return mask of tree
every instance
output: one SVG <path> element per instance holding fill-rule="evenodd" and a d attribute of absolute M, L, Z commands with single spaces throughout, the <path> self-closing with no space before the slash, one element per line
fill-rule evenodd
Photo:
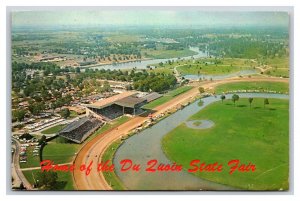
<path fill-rule="evenodd" d="M 76 67 L 76 73 L 80 73 L 80 68 L 78 67 Z"/>
<path fill-rule="evenodd" d="M 226 96 L 225 95 L 221 95 L 222 104 L 223 102 L 226 98 Z"/>
<path fill-rule="evenodd" d="M 38 144 L 41 145 L 45 143 L 46 143 L 46 136 L 45 135 L 41 135 L 43 136 L 39 139 Z"/>
<path fill-rule="evenodd" d="M 266 104 L 267 106 L 269 103 L 269 102 L 268 98 L 265 98 L 264 101 L 264 109 Z"/>
<path fill-rule="evenodd" d="M 104 81 L 103 86 L 103 91 L 108 92 L 112 91 L 112 90 L 108 81 Z"/>
<path fill-rule="evenodd" d="M 233 94 L 232 99 L 232 100 L 234 103 L 235 106 L 235 102 L 239 100 L 239 96 L 237 94 Z"/>
<path fill-rule="evenodd" d="M 67 119 L 70 115 L 70 110 L 67 108 L 65 108 L 61 110 L 61 113 L 60 113 L 63 118 Z"/>
<path fill-rule="evenodd" d="M 199 87 L 198 89 L 200 93 L 204 93 L 205 91 L 206 90 L 202 87 Z"/>
<path fill-rule="evenodd" d="M 251 109 L 251 105 L 253 101 L 253 99 L 254 98 L 250 97 L 248 99 L 250 107 Z"/>
<path fill-rule="evenodd" d="M 26 113 L 26 111 L 21 109 L 19 110 L 14 110 L 12 114 L 13 115 L 13 119 L 15 119 L 20 122 L 23 121 Z"/>
<path fill-rule="evenodd" d="M 57 172 L 50 171 L 48 172 L 38 172 L 37 179 L 38 183 L 37 185 L 44 190 L 55 190 L 57 187 L 57 183 L 58 177 Z"/>
<path fill-rule="evenodd" d="M 39 113 L 45 110 L 45 107 L 44 103 L 40 103 L 42 102 L 36 103 L 31 101 L 29 102 L 29 106 L 28 108 L 30 112 L 34 115 L 38 115 Z"/>

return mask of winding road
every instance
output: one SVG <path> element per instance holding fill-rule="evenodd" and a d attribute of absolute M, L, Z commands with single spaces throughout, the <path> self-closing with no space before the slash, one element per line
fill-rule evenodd
<path fill-rule="evenodd" d="M 106 149 L 115 141 L 127 135 L 131 130 L 136 128 L 144 122 L 149 119 L 145 117 L 138 116 L 121 125 L 116 130 L 115 128 L 107 131 L 104 133 L 85 143 L 79 151 L 77 155 L 74 160 L 75 167 L 79 167 L 83 164 L 90 164 L 92 161 L 91 167 L 92 169 L 89 175 L 86 175 L 85 171 L 80 171 L 79 168 L 75 168 L 72 175 L 73 177 L 75 188 L 78 190 L 113 190 L 107 182 L 104 177 L 102 173 L 97 171 L 97 164 L 101 162 L 102 157 Z M 212 89 L 217 86 L 223 84 L 243 81 L 244 82 L 266 81 L 269 82 L 281 82 L 288 83 L 289 79 L 269 77 L 253 77 L 251 78 L 230 78 L 222 80 L 214 81 L 197 82 L 193 83 L 194 88 L 190 90 L 159 106 L 153 109 L 156 111 L 153 115 L 155 116 L 163 113 L 175 107 L 191 100 L 200 93 L 199 92 L 198 87 L 202 87 L 206 89 Z"/>

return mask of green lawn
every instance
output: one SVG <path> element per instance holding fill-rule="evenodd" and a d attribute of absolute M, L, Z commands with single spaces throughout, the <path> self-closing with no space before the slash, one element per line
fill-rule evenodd
<path fill-rule="evenodd" d="M 57 172 L 58 176 L 58 181 L 57 190 L 75 190 L 73 186 L 73 181 L 71 172 Z M 32 184 L 34 183 L 34 180 L 36 180 L 38 173 L 41 170 L 31 170 L 27 171 L 23 171 L 23 173 L 27 180 Z"/>
<path fill-rule="evenodd" d="M 53 134 L 57 133 L 63 129 L 66 125 L 64 124 L 61 124 L 54 126 L 42 131 L 41 133 L 44 134 Z"/>
<path fill-rule="evenodd" d="M 287 68 L 288 70 L 289 66 L 289 57 L 287 56 L 285 57 L 281 57 L 267 58 L 265 62 L 267 62 L 265 63 L 275 68 Z"/>
<path fill-rule="evenodd" d="M 152 68 L 151 70 L 149 69 L 146 71 L 151 72 L 157 73 L 172 74 L 173 72 L 173 68 L 167 67 L 158 67 L 156 68 Z"/>
<path fill-rule="evenodd" d="M 52 142 L 48 142 L 48 144 L 44 147 L 43 152 L 43 160 L 51 160 L 55 162 L 53 163 L 59 164 L 63 163 L 67 163 L 72 162 L 73 158 L 81 145 L 73 143 L 56 143 L 55 140 L 50 141 Z"/>
<path fill-rule="evenodd" d="M 276 91 L 282 93 L 283 93 L 289 92 L 289 85 L 288 83 L 274 82 L 239 82 L 235 83 L 230 83 L 218 86 L 215 89 L 216 93 L 221 94 L 219 93 L 226 92 L 236 90 L 257 90 L 262 91 L 266 90 L 271 91 Z"/>
<path fill-rule="evenodd" d="M 223 172 L 198 172 L 194 174 L 202 178 L 215 182 L 232 186 L 240 189 L 259 190 L 277 190 L 281 189 L 286 190 L 290 187 L 288 179 L 289 169 L 289 100 L 269 99 L 270 104 L 264 108 L 263 103 L 264 99 L 258 98 L 254 98 L 251 110 L 249 107 L 248 99 L 240 99 L 234 108 L 232 100 L 225 100 L 222 105 L 221 101 L 212 104 L 201 111 L 192 116 L 189 120 L 204 119 L 213 120 L 216 125 L 209 129 L 191 129 L 182 124 L 165 136 L 162 141 L 163 150 L 171 160 L 183 165 L 185 169 L 190 169 L 189 164 L 191 160 L 198 159 L 206 163 L 216 163 L 223 164 Z M 235 172 L 230 175 L 227 162 L 234 159 L 239 159 L 242 163 L 246 163 L 250 162 L 256 165 L 256 172 Z"/>
<path fill-rule="evenodd" d="M 149 103 L 142 107 L 145 109 L 152 109 L 160 105 L 169 101 L 175 97 L 192 89 L 192 86 L 183 86 L 169 92 L 163 96 Z"/>
<path fill-rule="evenodd" d="M 235 66 L 226 65 L 222 65 L 208 64 L 209 65 L 201 64 L 187 64 L 177 68 L 177 69 L 180 73 L 184 75 L 189 74 L 206 74 L 210 75 L 227 74 L 237 72 L 243 70 L 248 70 L 252 68 Z"/>
<path fill-rule="evenodd" d="M 267 71 L 267 72 L 264 73 L 267 75 L 269 75 L 278 77 L 282 77 L 287 78 L 289 77 L 289 73 L 290 73 L 288 68 L 284 68 L 280 69 L 272 68 L 272 69 Z"/>
<path fill-rule="evenodd" d="M 193 88 L 192 86 L 182 86 L 180 87 L 179 87 L 171 91 L 170 91 L 165 95 L 168 96 L 174 97 L 186 92 Z"/>
<path fill-rule="evenodd" d="M 80 116 L 76 113 L 78 112 L 72 111 L 70 111 L 70 116 L 67 118 L 70 119 Z"/>
<path fill-rule="evenodd" d="M 113 189 L 114 190 L 125 190 L 125 188 L 122 184 L 118 177 L 115 173 L 116 172 L 103 172 L 103 174 L 106 180 L 110 185 Z M 108 147 L 106 151 L 104 153 L 102 158 L 102 162 L 104 162 L 108 160 L 110 160 L 109 166 L 110 165 L 112 164 L 113 157 L 118 147 L 120 146 L 121 142 L 122 141 L 116 141 Z"/>

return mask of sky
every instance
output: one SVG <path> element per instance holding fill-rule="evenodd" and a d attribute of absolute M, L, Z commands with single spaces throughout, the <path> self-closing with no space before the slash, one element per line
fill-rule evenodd
<path fill-rule="evenodd" d="M 284 12 L 264 12 L 234 11 L 227 12 L 221 11 L 180 10 L 170 9 L 163 10 L 161 9 L 126 9 L 105 9 L 101 8 L 91 10 L 74 8 L 74 9 L 63 10 L 33 11 L 12 11 L 12 27 L 25 26 L 94 26 L 103 26 L 108 25 L 125 26 L 129 25 L 137 26 L 141 25 L 146 26 L 160 26 L 167 25 L 171 26 L 182 25 L 198 27 L 205 26 L 224 26 L 228 25 L 235 26 L 243 26 L 256 25 L 261 26 L 266 25 L 277 26 L 288 26 L 289 18 L 288 13 Z"/>

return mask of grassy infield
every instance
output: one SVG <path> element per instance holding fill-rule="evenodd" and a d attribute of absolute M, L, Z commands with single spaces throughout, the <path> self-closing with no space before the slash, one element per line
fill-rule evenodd
<path fill-rule="evenodd" d="M 288 184 L 289 136 L 289 114 L 288 110 L 289 104 L 288 100 L 269 99 L 270 104 L 264 108 L 262 98 L 255 98 L 250 109 L 248 99 L 240 99 L 234 108 L 232 100 L 227 100 L 223 103 L 217 102 L 207 107 L 190 118 L 190 120 L 203 119 L 208 119 L 215 122 L 215 126 L 209 129 L 200 130 L 189 128 L 182 124 L 168 134 L 163 138 L 162 145 L 165 152 L 171 160 L 183 165 L 185 169 L 190 169 L 189 164 L 191 160 L 198 159 L 206 163 L 213 163 L 217 162 L 223 164 L 223 172 L 196 172 L 195 175 L 208 180 L 236 187 L 242 189 L 252 189 L 269 190 L 288 189 Z M 233 159 L 238 159 L 243 163 L 247 164 L 251 162 L 256 165 L 256 171 L 247 173 L 235 172 L 230 176 L 227 162 Z"/>
<path fill-rule="evenodd" d="M 165 151 L 170 159 L 182 164 L 187 168 L 190 161 L 197 158 L 208 163 L 217 161 L 224 164 L 225 170 L 220 173 L 196 173 L 196 175 L 209 180 L 234 186 L 245 189 L 277 189 L 281 188 L 286 189 L 288 185 L 287 177 L 288 173 L 288 101 L 270 99 L 270 105 L 263 109 L 263 99 L 255 99 L 252 105 L 252 109 L 248 109 L 248 101 L 242 98 L 234 108 L 230 100 L 224 101 L 224 104 L 216 103 L 208 107 L 201 112 L 190 118 L 193 119 L 212 119 L 217 124 L 212 128 L 204 131 L 189 129 L 183 124 L 164 137 L 162 144 Z M 53 160 L 57 163 L 71 162 L 76 151 L 80 145 L 72 144 L 62 144 L 54 142 L 46 146 L 44 150 L 44 158 Z M 215 90 L 219 92 L 236 89 L 263 89 L 274 90 L 284 92 L 288 91 L 288 85 L 280 83 L 236 83 L 220 86 Z M 240 158 L 242 162 L 247 163 L 250 161 L 257 165 L 257 171 L 253 173 L 236 173 L 229 175 L 226 165 L 228 160 Z M 145 106 L 145 108 L 151 109 L 168 101 L 178 95 L 192 88 L 188 86 L 184 86 L 176 89 L 168 93 L 162 97 Z M 70 173 L 59 173 L 59 181 L 66 184 L 61 185 L 61 190 L 73 190 L 72 178 Z M 122 190 L 124 187 L 119 180 L 115 173 L 105 173 L 104 176 L 116 190 Z M 90 140 L 97 135 L 111 128 L 119 125 L 129 120 L 128 117 L 122 117 L 111 124 L 107 124 L 101 128 L 92 136 L 87 140 Z M 108 148 L 103 157 L 104 161 L 112 158 L 120 142 L 115 142 Z M 28 164 L 21 167 L 31 167 L 38 166 L 38 159 L 37 157 L 32 160 L 28 156 Z M 33 181 L 32 174 L 36 174 L 37 170 L 23 172 L 29 181 Z M 70 155 L 65 155 L 60 153 L 73 153 Z M 247 133 L 240 132 L 247 128 Z M 270 172 L 262 173 L 273 168 Z M 181 143 L 184 139 L 185 143 Z"/>

